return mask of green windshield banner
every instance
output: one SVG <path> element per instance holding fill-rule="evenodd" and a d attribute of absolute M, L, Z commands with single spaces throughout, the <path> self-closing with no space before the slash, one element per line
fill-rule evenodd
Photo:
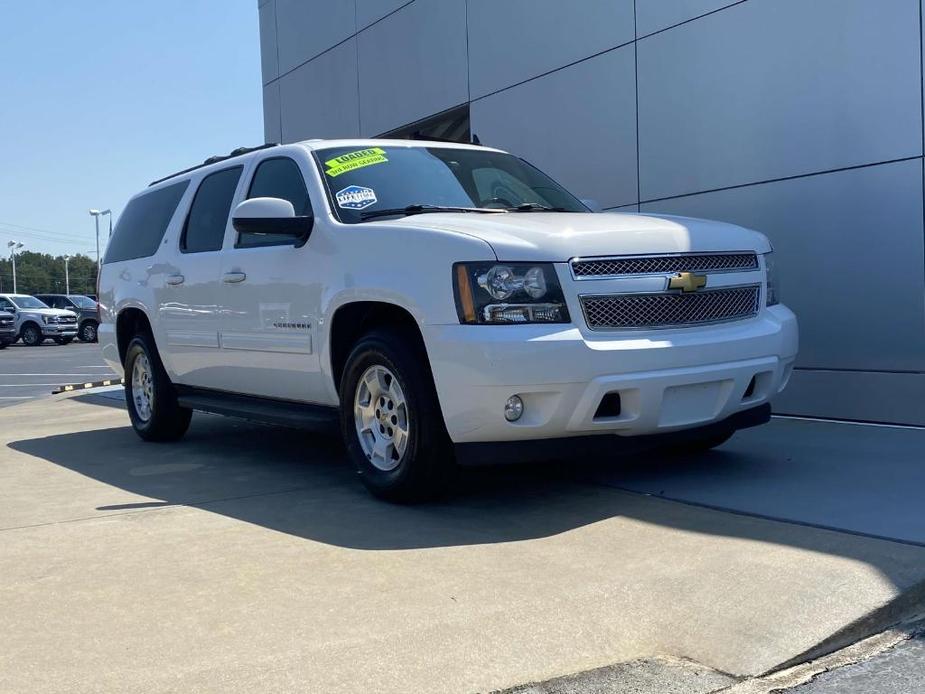
<path fill-rule="evenodd" d="M 331 177 L 335 177 L 344 173 L 368 166 L 381 163 L 387 163 L 386 152 L 382 148 L 375 147 L 345 154 L 330 160 L 325 161 L 326 170 L 326 174 Z"/>

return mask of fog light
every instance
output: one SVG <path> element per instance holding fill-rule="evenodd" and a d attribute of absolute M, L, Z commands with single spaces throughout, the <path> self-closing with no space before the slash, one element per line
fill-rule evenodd
<path fill-rule="evenodd" d="M 518 395 L 509 396 L 504 408 L 504 416 L 507 421 L 512 422 L 519 420 L 523 413 L 524 407 L 522 399 Z"/>

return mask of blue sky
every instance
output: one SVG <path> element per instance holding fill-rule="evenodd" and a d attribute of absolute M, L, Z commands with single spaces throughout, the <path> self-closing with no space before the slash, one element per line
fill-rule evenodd
<path fill-rule="evenodd" d="M 257 1 L 253 0 L 51 0 L 47 2 L 0 0 L 0 253 L 7 256 L 7 241 L 17 239 L 29 250 L 55 253 L 88 253 L 96 243 L 89 208 L 111 208 L 117 216 L 129 198 L 150 181 L 239 146 L 262 144 L 263 134 Z"/>

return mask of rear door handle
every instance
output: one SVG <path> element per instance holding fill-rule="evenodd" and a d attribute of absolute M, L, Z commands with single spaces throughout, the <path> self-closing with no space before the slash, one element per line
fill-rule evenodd
<path fill-rule="evenodd" d="M 246 279 L 246 273 L 239 271 L 234 271 L 232 272 L 228 272 L 223 275 L 223 281 L 226 283 L 240 283 Z"/>
<path fill-rule="evenodd" d="M 174 274 L 167 276 L 166 281 L 167 285 L 180 285 L 185 281 L 185 277 L 181 274 Z"/>

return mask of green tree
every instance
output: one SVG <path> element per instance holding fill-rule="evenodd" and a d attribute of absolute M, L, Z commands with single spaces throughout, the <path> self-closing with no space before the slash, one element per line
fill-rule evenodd
<path fill-rule="evenodd" d="M 53 256 L 48 254 L 26 251 L 16 255 L 17 292 L 26 294 L 45 293 L 65 293 L 65 265 L 63 256 Z M 80 254 L 69 258 L 70 291 L 74 294 L 95 294 L 96 280 L 96 262 L 87 256 Z M 13 277 L 11 260 L 7 257 L 0 260 L 0 291 L 13 292 Z"/>

